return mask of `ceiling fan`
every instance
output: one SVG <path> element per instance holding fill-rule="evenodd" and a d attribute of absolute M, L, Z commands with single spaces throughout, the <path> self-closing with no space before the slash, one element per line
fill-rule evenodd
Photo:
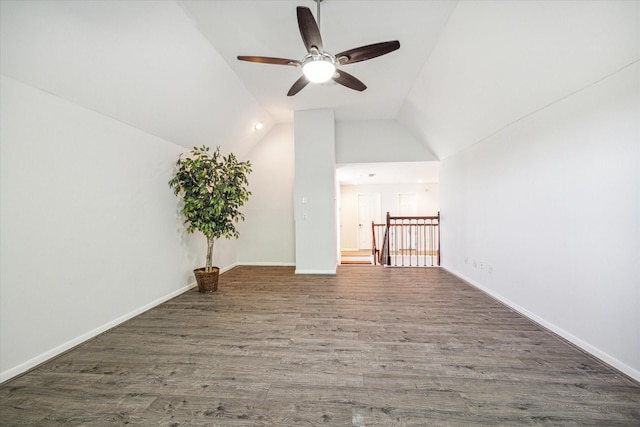
<path fill-rule="evenodd" d="M 286 96 L 292 96 L 296 94 L 311 82 L 316 83 L 322 83 L 331 79 L 337 83 L 357 91 L 362 91 L 367 88 L 365 84 L 350 74 L 338 69 L 336 67 L 367 60 L 392 52 L 400 47 L 399 41 L 387 41 L 359 47 L 338 53 L 334 55 L 324 50 L 319 28 L 320 18 L 320 3 L 324 0 L 315 0 L 317 4 L 317 10 L 318 24 L 309 8 L 301 6 L 297 6 L 297 20 L 303 42 L 308 52 L 301 60 L 256 56 L 237 56 L 239 60 L 251 62 L 302 67 L 303 75 L 293 84 Z"/>

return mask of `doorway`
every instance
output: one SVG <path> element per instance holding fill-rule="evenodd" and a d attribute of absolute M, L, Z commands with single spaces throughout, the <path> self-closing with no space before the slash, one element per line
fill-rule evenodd
<path fill-rule="evenodd" d="M 358 250 L 372 250 L 372 235 L 371 226 L 372 222 L 380 223 L 380 193 L 368 193 L 366 194 L 357 194 L 358 202 L 358 222 L 357 226 L 358 242 Z"/>

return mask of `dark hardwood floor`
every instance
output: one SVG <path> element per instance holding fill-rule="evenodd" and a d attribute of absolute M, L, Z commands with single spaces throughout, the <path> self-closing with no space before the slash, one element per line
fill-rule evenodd
<path fill-rule="evenodd" d="M 485 425 L 640 426 L 640 385 L 570 345 L 441 269 L 394 269 L 378 267 L 341 266 L 336 276 L 302 276 L 289 267 L 239 267 L 221 276 L 218 293 L 204 295 L 192 290 L 7 383 L 0 386 L 0 425 L 64 425 L 103 426 L 107 425 L 310 426 L 452 426 Z"/>

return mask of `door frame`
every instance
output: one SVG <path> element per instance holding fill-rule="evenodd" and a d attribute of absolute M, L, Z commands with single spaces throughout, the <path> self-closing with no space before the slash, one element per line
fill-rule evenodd
<path fill-rule="evenodd" d="M 381 195 L 378 191 L 373 193 L 356 193 L 356 225 L 357 229 L 356 233 L 357 237 L 357 244 L 358 250 L 369 249 L 373 248 L 361 248 L 362 237 L 362 233 L 365 232 L 370 236 L 370 222 L 367 224 L 360 224 L 360 197 L 365 196 L 370 197 L 370 205 L 373 211 L 373 216 L 372 221 L 379 223 L 381 220 Z"/>

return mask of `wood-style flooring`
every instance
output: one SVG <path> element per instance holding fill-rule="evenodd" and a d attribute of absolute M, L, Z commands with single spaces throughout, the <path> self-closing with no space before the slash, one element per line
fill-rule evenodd
<path fill-rule="evenodd" d="M 570 345 L 443 270 L 341 266 L 336 276 L 295 275 L 291 267 L 238 267 L 221 276 L 219 291 L 211 295 L 190 291 L 139 316 L 20 377 L 0 385 L 0 425 L 75 426 L 143 425 L 182 426 L 456 426 L 485 425 L 640 426 L 640 385 Z"/>

